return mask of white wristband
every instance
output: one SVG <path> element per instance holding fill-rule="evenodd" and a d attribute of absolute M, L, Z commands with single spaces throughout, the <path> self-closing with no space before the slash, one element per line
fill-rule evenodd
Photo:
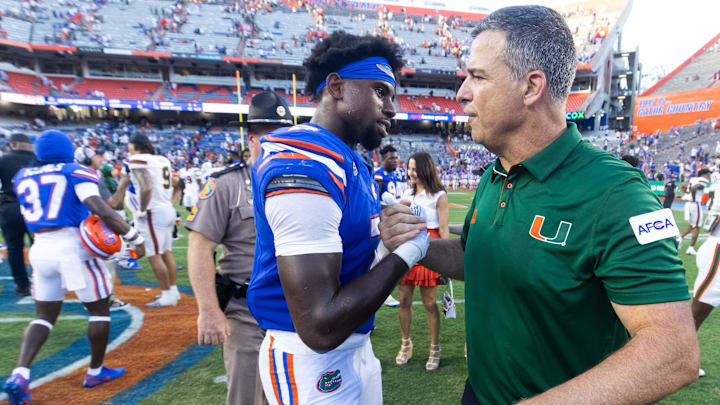
<path fill-rule="evenodd" d="M 412 267 L 416 263 L 420 261 L 424 256 L 424 254 L 420 248 L 416 244 L 412 243 L 404 243 L 396 248 L 392 253 L 397 255 L 407 263 L 408 267 Z"/>
<path fill-rule="evenodd" d="M 141 236 L 143 235 L 138 235 L 138 237 L 131 241 L 127 241 L 128 243 L 134 247 L 140 245 L 144 243 L 144 238 Z"/>
<path fill-rule="evenodd" d="M 123 235 L 121 236 L 127 241 L 129 241 L 134 238 L 138 233 L 136 229 L 132 227 L 131 227 L 130 231 Z"/>

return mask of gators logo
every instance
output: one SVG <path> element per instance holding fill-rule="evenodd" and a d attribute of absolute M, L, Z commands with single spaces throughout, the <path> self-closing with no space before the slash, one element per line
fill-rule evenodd
<path fill-rule="evenodd" d="M 339 369 L 334 371 L 329 371 L 322 374 L 317 383 L 316 387 L 319 392 L 324 393 L 330 393 L 335 391 L 341 386 L 342 382 L 342 377 Z"/>
<path fill-rule="evenodd" d="M 376 64 L 376 67 L 380 69 L 380 70 L 395 80 L 394 75 L 390 66 L 382 64 Z"/>
<path fill-rule="evenodd" d="M 202 200 L 206 199 L 210 197 L 214 194 L 215 190 L 215 184 L 214 179 L 210 178 L 205 184 L 199 196 L 199 199 Z"/>
<path fill-rule="evenodd" d="M 198 211 L 197 205 L 193 206 L 189 215 L 187 216 L 186 221 L 193 221 Z"/>

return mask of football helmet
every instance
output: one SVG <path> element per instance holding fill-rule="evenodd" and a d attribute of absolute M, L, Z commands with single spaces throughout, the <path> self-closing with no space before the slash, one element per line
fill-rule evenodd
<path fill-rule="evenodd" d="M 111 260 L 123 253 L 125 249 L 124 242 L 122 238 L 107 227 L 101 220 L 99 216 L 93 215 L 82 221 L 79 227 L 80 238 L 83 246 L 92 256 L 105 260 Z"/>

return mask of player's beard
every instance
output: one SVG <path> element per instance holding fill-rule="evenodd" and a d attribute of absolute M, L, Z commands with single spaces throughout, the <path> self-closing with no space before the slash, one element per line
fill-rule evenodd
<path fill-rule="evenodd" d="M 360 138 L 360 143 L 366 150 L 371 151 L 375 149 L 381 145 L 382 141 L 382 136 L 378 133 L 375 123 L 373 126 L 365 130 L 362 134 Z"/>

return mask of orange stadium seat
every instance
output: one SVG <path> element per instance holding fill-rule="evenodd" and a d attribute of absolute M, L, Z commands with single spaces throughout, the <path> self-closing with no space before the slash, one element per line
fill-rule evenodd
<path fill-rule="evenodd" d="M 41 79 L 35 75 L 12 72 L 6 72 L 8 77 L 8 83 L 17 93 L 46 96 L 49 95 L 51 84 L 43 85 Z M 74 81 L 74 78 L 68 77 L 46 76 L 59 91 L 62 84 L 68 84 Z"/>
<path fill-rule="evenodd" d="M 462 114 L 462 109 L 455 99 L 447 99 L 443 97 L 418 96 L 400 95 L 398 98 L 398 102 L 400 106 L 400 111 L 412 113 L 429 113 L 446 114 L 445 109 L 447 108 L 449 114 L 453 109 L 456 114 Z M 440 107 L 439 111 L 433 110 L 433 102 Z M 423 108 L 419 108 L 419 104 L 423 106 Z M 411 97 L 416 97 L 415 99 L 411 99 Z"/>
<path fill-rule="evenodd" d="M 74 85 L 72 89 L 78 93 L 80 97 L 93 97 L 88 95 L 88 92 L 100 91 L 104 94 L 104 98 L 108 99 L 112 98 L 134 100 L 146 100 L 150 99 L 152 95 L 160 86 L 161 82 L 153 82 L 122 80 L 90 79 L 83 79 L 83 81 Z"/>
<path fill-rule="evenodd" d="M 578 111 L 580 107 L 585 100 L 590 94 L 588 93 L 573 93 L 569 95 L 566 106 L 566 112 L 573 112 Z"/>

